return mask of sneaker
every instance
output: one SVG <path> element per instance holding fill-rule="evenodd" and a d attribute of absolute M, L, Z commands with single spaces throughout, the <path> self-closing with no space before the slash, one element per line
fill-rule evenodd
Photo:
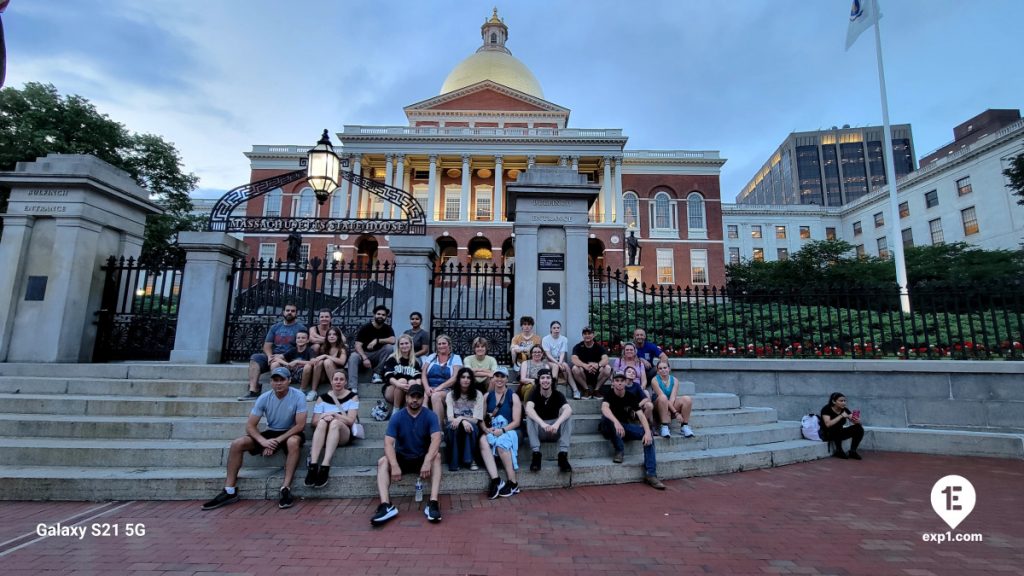
<path fill-rule="evenodd" d="M 498 498 L 500 492 L 504 486 L 504 481 L 500 480 L 500 478 L 495 478 L 490 480 L 490 485 L 488 491 L 488 498 L 491 500 Z"/>
<path fill-rule="evenodd" d="M 318 488 L 323 488 L 328 485 L 329 481 L 329 474 L 330 466 L 322 466 L 322 465 L 318 467 L 318 476 L 313 487 Z"/>
<path fill-rule="evenodd" d="M 319 464 L 307 464 L 307 474 L 304 480 L 304 486 L 311 487 L 315 485 L 318 479 L 319 475 Z"/>
<path fill-rule="evenodd" d="M 842 459 L 847 459 L 849 458 L 847 454 L 841 449 L 836 449 L 833 453 L 833 457 L 839 458 Z"/>
<path fill-rule="evenodd" d="M 621 451 L 616 451 L 613 457 L 613 463 L 619 464 L 623 462 L 624 458 L 624 453 Z"/>
<path fill-rule="evenodd" d="M 398 509 L 389 503 L 381 503 L 378 507 L 376 513 L 371 519 L 371 524 L 375 526 L 380 526 L 398 515 Z"/>
<path fill-rule="evenodd" d="M 532 458 L 530 468 L 531 472 L 537 472 L 541 470 L 542 462 L 542 454 L 538 451 L 532 453 Z"/>
<path fill-rule="evenodd" d="M 317 394 L 315 390 L 311 390 L 306 393 L 306 401 L 309 402 L 315 401 L 317 398 Z"/>
<path fill-rule="evenodd" d="M 671 435 L 670 431 L 668 426 L 663 424 L 660 428 L 660 436 L 663 438 L 669 438 Z"/>
<path fill-rule="evenodd" d="M 573 399 L 578 400 L 582 399 L 581 398 L 581 394 L 579 390 L 574 390 L 573 393 Z"/>
<path fill-rule="evenodd" d="M 234 503 L 239 500 L 239 493 L 237 489 L 234 494 L 229 494 L 223 489 L 215 498 L 203 504 L 202 510 L 212 510 L 222 506 Z"/>
<path fill-rule="evenodd" d="M 477 471 L 480 469 L 479 468 L 478 464 L 474 461 L 470 463 L 469 469 L 472 471 Z"/>
<path fill-rule="evenodd" d="M 254 390 L 250 390 L 244 395 L 238 397 L 238 400 L 241 401 L 256 400 L 260 395 L 260 390 L 252 391 Z"/>
<path fill-rule="evenodd" d="M 520 492 L 517 482 L 510 482 L 505 482 L 499 491 L 498 496 L 503 497 L 510 497 Z"/>
<path fill-rule="evenodd" d="M 561 473 L 572 473 L 572 467 L 568 461 L 568 454 L 565 452 L 558 452 L 558 465 Z"/>
<path fill-rule="evenodd" d="M 694 437 L 694 433 L 688 424 L 683 424 L 680 430 L 681 436 L 688 438 Z"/>
<path fill-rule="evenodd" d="M 435 500 L 430 500 L 428 504 L 424 509 L 424 513 L 429 522 L 435 523 L 440 522 L 442 518 L 441 517 L 439 502 Z"/>
<path fill-rule="evenodd" d="M 646 476 L 645 481 L 648 485 L 657 490 L 665 490 L 666 486 L 662 483 L 658 477 L 653 475 L 651 476 Z"/>
<path fill-rule="evenodd" d="M 848 455 L 850 459 L 858 460 L 862 460 L 862 458 L 859 454 L 858 452 L 852 450 L 848 452 Z"/>
<path fill-rule="evenodd" d="M 290 488 L 286 487 L 282 487 L 280 490 L 279 509 L 286 509 L 292 507 L 294 503 L 294 498 L 291 493 Z"/>
<path fill-rule="evenodd" d="M 372 376 L 372 383 L 377 384 L 383 383 L 382 377 L 379 374 L 375 373 Z"/>

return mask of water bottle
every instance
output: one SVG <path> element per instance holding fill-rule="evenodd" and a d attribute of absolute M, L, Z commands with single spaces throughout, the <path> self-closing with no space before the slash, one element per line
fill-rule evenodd
<path fill-rule="evenodd" d="M 423 501 L 423 485 L 422 478 L 417 477 L 415 488 L 415 502 L 419 503 Z"/>

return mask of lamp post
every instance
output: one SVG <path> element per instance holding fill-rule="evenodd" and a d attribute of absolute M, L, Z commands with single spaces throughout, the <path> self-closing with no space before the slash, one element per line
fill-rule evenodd
<path fill-rule="evenodd" d="M 328 130 L 324 129 L 322 136 L 315 147 L 309 150 L 307 157 L 307 181 L 311 186 L 318 201 L 319 205 L 323 205 L 338 186 L 340 160 L 331 143 Z"/>

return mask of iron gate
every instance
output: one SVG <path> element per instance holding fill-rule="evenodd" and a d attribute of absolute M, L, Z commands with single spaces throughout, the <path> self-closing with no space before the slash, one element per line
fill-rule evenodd
<path fill-rule="evenodd" d="M 168 360 L 174 345 L 179 301 L 184 269 L 184 258 L 171 258 L 157 262 L 110 256 L 101 270 L 106 274 L 100 307 L 96 314 L 97 335 L 93 355 L 93 362 L 132 360 Z"/>
<path fill-rule="evenodd" d="M 466 265 L 447 263 L 440 266 L 433 274 L 430 324 L 432 340 L 441 334 L 446 334 L 452 339 L 454 351 L 462 356 L 473 355 L 471 341 L 480 335 L 490 341 L 490 355 L 495 357 L 499 365 L 511 365 L 511 357 L 508 347 L 513 335 L 513 311 L 514 275 L 511 268 L 507 270 L 495 265 L 483 264 Z"/>
<path fill-rule="evenodd" d="M 236 259 L 233 265 L 231 280 L 233 288 L 228 308 L 222 361 L 246 361 L 253 353 L 261 351 L 268 328 L 279 320 L 284 304 L 293 303 L 298 307 L 298 319 L 307 326 L 316 325 L 319 309 L 330 309 L 334 317 L 333 325 L 341 329 L 351 346 L 356 330 L 372 318 L 372 310 L 377 304 L 392 308 L 394 268 L 391 263 L 352 261 L 345 263 L 315 259 L 294 264 L 279 260 Z"/>

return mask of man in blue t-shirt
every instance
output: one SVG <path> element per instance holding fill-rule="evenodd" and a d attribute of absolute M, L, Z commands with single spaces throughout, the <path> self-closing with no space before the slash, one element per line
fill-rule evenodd
<path fill-rule="evenodd" d="M 637 350 L 637 354 L 644 366 L 647 376 L 648 383 L 652 380 L 657 373 L 657 365 L 659 361 L 668 362 L 668 356 L 659 346 L 652 342 L 647 341 L 646 336 L 646 331 L 642 328 L 635 328 L 633 335 L 633 341 Z"/>
<path fill-rule="evenodd" d="M 442 469 L 440 453 L 441 433 L 440 423 L 435 413 L 429 410 L 423 410 L 424 386 L 414 383 L 407 392 L 405 407 L 392 415 L 385 434 L 384 445 L 385 455 L 378 460 L 377 480 L 381 503 L 371 521 L 372 526 L 380 526 L 399 514 L 397 508 L 390 503 L 389 488 L 391 483 L 400 481 L 403 473 L 417 473 L 419 479 L 431 481 L 430 498 L 424 512 L 430 522 L 440 522 L 441 516 L 438 501 Z"/>
<path fill-rule="evenodd" d="M 239 501 L 239 494 L 236 488 L 238 473 L 243 463 L 244 452 L 254 455 L 273 456 L 280 448 L 286 453 L 285 476 L 280 492 L 279 508 L 291 508 L 294 501 L 289 489 L 299 461 L 301 448 L 305 440 L 304 433 L 307 409 L 304 394 L 288 385 L 292 376 L 286 367 L 278 367 L 273 370 L 271 376 L 271 390 L 258 397 L 246 423 L 246 435 L 237 438 L 230 444 L 225 487 L 221 493 L 203 505 L 202 510 L 209 510 Z M 262 417 L 266 418 L 267 428 L 261 431 L 257 428 Z"/>
<path fill-rule="evenodd" d="M 271 326 L 265 338 L 262 352 L 254 354 L 250 357 L 248 391 L 245 395 L 241 396 L 238 400 L 254 400 L 260 396 L 261 387 L 259 383 L 259 377 L 264 373 L 271 371 L 271 363 L 276 361 L 281 364 L 287 363 L 282 356 L 294 347 L 296 334 L 300 331 L 307 331 L 304 325 L 297 320 L 297 305 L 290 303 L 285 303 L 282 314 L 283 320 Z"/>

